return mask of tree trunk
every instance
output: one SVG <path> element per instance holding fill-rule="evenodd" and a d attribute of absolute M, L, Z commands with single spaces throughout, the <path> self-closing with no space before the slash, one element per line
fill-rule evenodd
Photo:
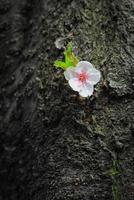
<path fill-rule="evenodd" d="M 134 4 L 133 0 L 62 0 L 25 0 L 21 1 L 17 0 L 12 1 L 6 0 L 0 0 L 0 14 L 1 18 L 0 27 L 0 139 L 0 200 L 7 200 L 101 200 L 134 200 L 134 127 L 133 123 L 134 117 L 134 103 L 133 99 L 134 87 L 134 39 L 133 35 L 134 31 Z M 102 76 L 101 82 L 98 85 L 94 94 L 91 98 L 81 99 L 76 92 L 72 91 L 66 82 L 63 75 L 63 71 L 55 69 L 53 65 L 54 60 L 59 58 L 62 52 L 56 48 L 54 43 L 56 39 L 61 37 L 66 38 L 65 42 L 71 39 L 74 45 L 74 50 L 81 60 L 87 60 L 92 62 L 97 68 L 101 70 Z"/>

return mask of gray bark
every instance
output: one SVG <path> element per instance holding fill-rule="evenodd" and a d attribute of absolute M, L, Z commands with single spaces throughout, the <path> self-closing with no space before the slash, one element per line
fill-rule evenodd
<path fill-rule="evenodd" d="M 47 1 L 27 0 L 22 1 L 16 0 L 12 1 L 4 0 L 0 0 L 0 14 L 1 18 L 0 27 L 0 139 L 0 200 L 21 200 L 25 199 L 32 200 L 77 200 L 134 200 L 134 127 L 133 123 L 134 115 L 134 103 L 133 99 L 134 85 L 134 43 L 134 2 L 131 0 L 78 0 L 60 0 Z M 53 68 L 53 61 L 61 57 L 62 52 L 57 49 L 54 44 L 55 40 L 60 37 L 67 38 L 66 43 L 71 39 L 74 45 L 74 50 L 81 60 L 87 60 L 93 63 L 97 69 L 101 69 L 102 77 L 100 84 L 99 83 L 92 98 L 82 99 L 68 86 L 63 76 L 63 71 Z"/>

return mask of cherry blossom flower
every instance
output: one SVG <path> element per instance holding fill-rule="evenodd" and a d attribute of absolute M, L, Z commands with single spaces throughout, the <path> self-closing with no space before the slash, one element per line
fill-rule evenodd
<path fill-rule="evenodd" d="M 96 85 L 100 80 L 101 75 L 99 70 L 95 69 L 91 63 L 87 61 L 80 61 L 77 65 L 76 67 L 70 67 L 65 70 L 64 75 L 66 79 L 67 81 L 68 79 L 69 84 L 73 90 L 79 92 L 79 94 L 83 97 L 87 97 L 92 95 L 93 93 L 95 83 Z"/>

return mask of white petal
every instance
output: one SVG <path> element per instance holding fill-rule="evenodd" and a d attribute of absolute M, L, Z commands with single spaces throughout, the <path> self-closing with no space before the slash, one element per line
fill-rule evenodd
<path fill-rule="evenodd" d="M 83 97 L 87 97 L 92 95 L 93 93 L 93 88 L 94 90 L 93 85 L 88 84 L 84 84 L 80 91 L 79 90 L 79 94 Z"/>
<path fill-rule="evenodd" d="M 76 68 L 76 72 L 80 73 L 81 72 L 87 72 L 88 70 L 93 68 L 93 66 L 90 62 L 86 61 L 81 61 L 77 64 Z"/>
<path fill-rule="evenodd" d="M 101 75 L 100 71 L 95 69 L 94 67 L 91 71 L 90 69 L 88 83 L 90 83 L 92 85 L 94 85 L 100 81 Z"/>
<path fill-rule="evenodd" d="M 64 75 L 67 81 L 68 80 L 69 80 L 73 78 L 77 77 L 77 73 L 75 72 L 75 68 L 74 67 L 70 67 L 68 68 L 64 71 Z"/>
<path fill-rule="evenodd" d="M 69 80 L 69 84 L 72 88 L 74 91 L 80 91 L 82 87 L 82 83 L 76 78 L 71 79 Z"/>

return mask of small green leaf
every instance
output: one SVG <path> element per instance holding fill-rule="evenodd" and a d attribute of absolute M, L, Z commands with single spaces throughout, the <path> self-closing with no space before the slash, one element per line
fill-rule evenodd
<path fill-rule="evenodd" d="M 64 52 L 65 60 L 65 62 L 67 65 L 68 66 L 72 65 L 72 61 L 71 61 L 70 57 L 72 53 L 72 43 L 70 43 L 72 42 L 68 43 L 67 48 Z"/>
<path fill-rule="evenodd" d="M 65 50 L 71 53 L 73 52 L 73 47 L 72 42 L 69 42 L 67 46 L 67 50 Z"/>
<path fill-rule="evenodd" d="M 54 62 L 54 66 L 58 68 L 66 69 L 67 65 L 66 67 L 66 63 L 59 60 L 57 60 Z"/>
<path fill-rule="evenodd" d="M 75 67 L 79 61 L 75 55 L 74 55 L 73 51 L 72 42 L 69 42 L 65 51 L 64 52 L 64 56 L 65 62 L 58 60 L 57 60 L 54 62 L 54 66 L 57 67 L 61 68 L 65 70 L 69 67 Z"/>
<path fill-rule="evenodd" d="M 67 46 L 67 48 L 64 53 L 65 58 L 65 62 L 69 68 L 71 66 L 74 67 L 75 67 L 79 61 L 78 60 L 76 56 L 74 55 L 72 46 L 72 42 L 69 42 Z"/>
<path fill-rule="evenodd" d="M 78 64 L 79 60 L 78 59 L 74 54 L 75 53 L 72 53 L 71 58 L 71 59 L 75 66 Z"/>

